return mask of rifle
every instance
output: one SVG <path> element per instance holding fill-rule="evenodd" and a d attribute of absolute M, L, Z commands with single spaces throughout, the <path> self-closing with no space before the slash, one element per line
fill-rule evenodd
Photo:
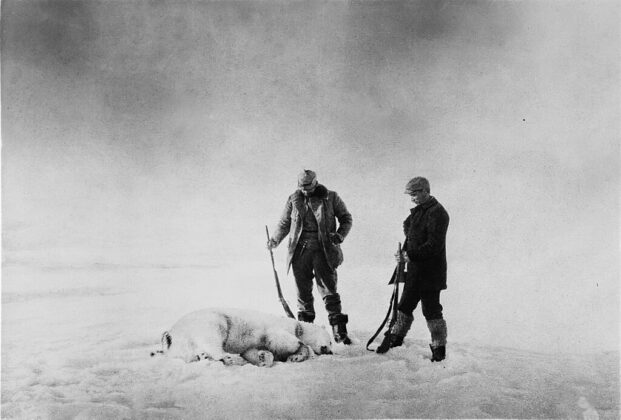
<path fill-rule="evenodd" d="M 376 332 L 368 341 L 366 347 L 367 351 L 374 351 L 369 348 L 369 346 L 379 334 L 384 327 L 389 317 L 392 315 L 388 330 L 391 329 L 397 318 L 399 291 L 399 283 L 403 281 L 404 263 L 403 259 L 401 257 L 389 283 L 390 284 L 394 284 L 393 293 L 390 302 L 387 314 Z M 402 247 L 400 241 L 398 244 L 398 255 L 402 255 Z"/>
<path fill-rule="evenodd" d="M 295 319 L 295 317 L 292 312 L 283 296 L 281 289 L 277 272 L 275 266 L 274 258 L 272 248 L 268 247 L 270 253 L 272 266 L 274 275 L 279 299 L 288 317 Z M 268 243 L 269 243 L 270 239 L 269 231 L 267 225 L 265 226 Z"/>

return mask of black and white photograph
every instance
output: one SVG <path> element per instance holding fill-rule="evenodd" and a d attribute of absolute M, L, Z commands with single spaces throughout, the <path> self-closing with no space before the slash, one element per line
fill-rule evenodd
<path fill-rule="evenodd" d="M 3 0 L 1 4 L 1 313 L 0 418 L 9 420 L 260 419 L 620 419 L 621 1 L 605 0 Z"/>

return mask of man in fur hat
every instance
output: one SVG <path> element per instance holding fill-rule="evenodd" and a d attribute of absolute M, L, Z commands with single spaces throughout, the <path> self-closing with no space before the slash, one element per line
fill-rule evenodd
<path fill-rule="evenodd" d="M 431 335 L 432 362 L 444 360 L 446 353 L 447 327 L 442 312 L 443 308 L 440 302 L 440 292 L 447 287 L 446 235 L 449 223 L 449 216 L 444 208 L 430 193 L 430 185 L 428 179 L 416 176 L 407 183 L 405 193 L 409 194 L 415 206 L 403 223 L 406 240 L 402 255 L 396 254 L 397 262 L 405 261 L 407 265 L 404 289 L 398 306 L 397 317 L 390 329 L 386 332 L 384 340 L 377 349 L 377 353 L 386 353 L 390 348 L 402 345 L 403 341 L 413 322 L 413 311 L 421 301 L 422 311 Z"/>
<path fill-rule="evenodd" d="M 298 175 L 298 188 L 288 199 L 277 227 L 267 244 L 268 248 L 276 248 L 289 233 L 287 268 L 292 267 L 297 288 L 298 304 L 298 320 L 312 323 L 315 317 L 312 289 L 314 276 L 320 295 L 323 299 L 336 342 L 351 344 L 346 327 L 348 316 L 342 313 L 340 296 L 337 291 L 337 267 L 344 261 L 340 245 L 352 227 L 352 217 L 342 199 L 333 191 L 318 183 L 315 172 L 306 169 Z"/>

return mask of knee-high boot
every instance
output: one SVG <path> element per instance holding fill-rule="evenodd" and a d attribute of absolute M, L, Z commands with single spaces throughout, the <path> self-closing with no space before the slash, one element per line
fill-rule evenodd
<path fill-rule="evenodd" d="M 339 313 L 340 314 L 331 314 L 329 317 L 329 321 L 332 327 L 334 338 L 337 343 L 342 343 L 346 345 L 352 344 L 351 340 L 348 336 L 346 325 L 348 321 L 348 315 Z"/>

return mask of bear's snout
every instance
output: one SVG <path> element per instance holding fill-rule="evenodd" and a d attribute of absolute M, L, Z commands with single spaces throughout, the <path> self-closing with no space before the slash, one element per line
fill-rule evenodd
<path fill-rule="evenodd" d="M 333 354 L 328 348 L 328 346 L 321 346 L 320 350 L 320 354 L 329 354 L 327 355 Z"/>

